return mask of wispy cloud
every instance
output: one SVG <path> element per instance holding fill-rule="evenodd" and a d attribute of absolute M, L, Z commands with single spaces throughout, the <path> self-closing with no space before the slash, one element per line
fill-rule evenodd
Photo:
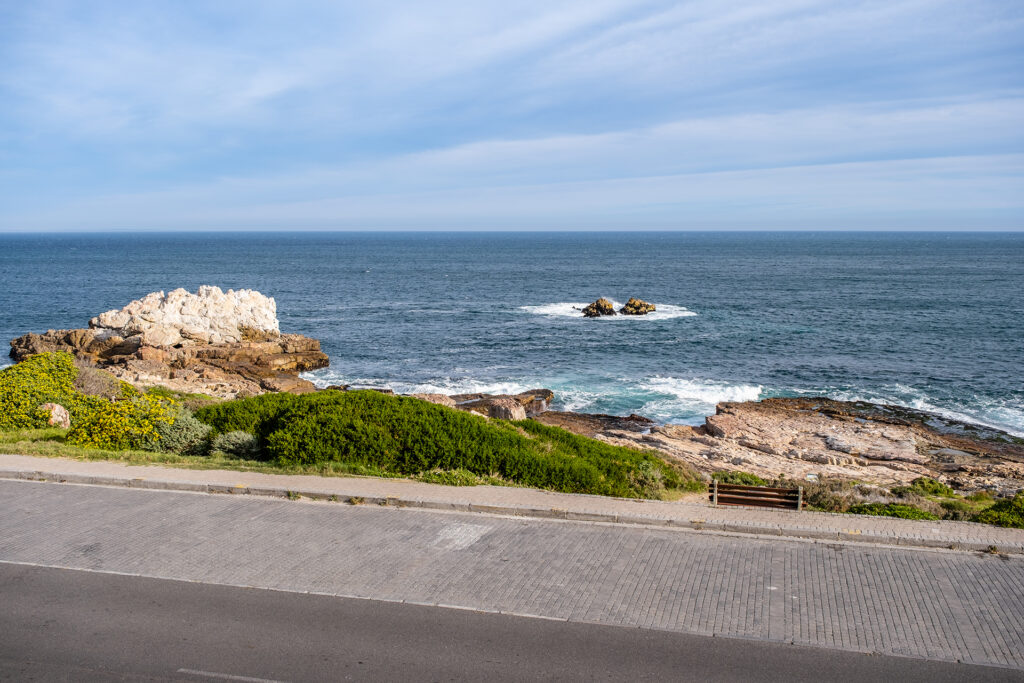
<path fill-rule="evenodd" d="M 981 0 L 899 0 L 838 4 L 821 0 L 774 0 L 742 3 L 592 0 L 551 3 L 302 3 L 300 8 L 269 2 L 114 3 L 101 1 L 82 5 L 40 1 L 1 9 L 0 13 L 0 229 L 287 227 L 694 227 L 707 226 L 1024 227 L 1024 190 L 1018 156 L 1024 153 L 1024 7 Z"/>

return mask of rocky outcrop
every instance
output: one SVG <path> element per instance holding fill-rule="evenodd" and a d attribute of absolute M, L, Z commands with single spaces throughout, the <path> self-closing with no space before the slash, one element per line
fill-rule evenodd
<path fill-rule="evenodd" d="M 617 314 L 614 307 L 610 301 L 604 298 L 599 299 L 583 308 L 582 313 L 584 317 L 593 318 L 604 316 L 613 316 Z"/>
<path fill-rule="evenodd" d="M 987 489 L 1004 493 L 1024 489 L 1024 440 L 984 427 L 954 422 L 925 412 L 889 406 L 835 401 L 823 398 L 805 399 L 778 398 L 746 403 L 722 403 L 701 427 L 628 423 L 629 418 L 550 412 L 535 417 L 540 421 L 619 445 L 657 450 L 708 473 L 720 470 L 746 471 L 767 478 L 786 477 L 791 479 L 840 478 L 885 485 L 905 484 L 920 476 L 933 477 L 961 490 Z"/>
<path fill-rule="evenodd" d="M 244 341 L 262 341 L 274 339 L 280 334 L 275 300 L 253 290 L 230 290 L 226 293 L 216 286 L 201 286 L 195 295 L 181 288 L 168 292 L 154 292 L 119 309 L 105 312 L 89 320 L 89 327 L 97 331 L 97 337 L 138 338 L 140 345 L 160 347 L 170 347 L 182 345 L 236 343 Z"/>
<path fill-rule="evenodd" d="M 140 386 L 162 385 L 179 391 L 229 398 L 273 391 L 300 393 L 316 390 L 312 383 L 297 376 L 301 372 L 327 367 L 329 361 L 318 341 L 301 335 L 280 334 L 274 300 L 251 290 L 224 293 L 217 287 L 201 287 L 195 296 L 179 288 L 166 295 L 160 292 L 149 295 L 117 311 L 110 311 L 90 320 L 90 329 L 51 330 L 43 334 L 29 333 L 12 341 L 11 357 L 19 361 L 35 353 L 64 350 L 75 355 L 79 363 L 102 368 L 118 378 Z"/>
<path fill-rule="evenodd" d="M 619 311 L 620 314 L 625 315 L 645 315 L 655 311 L 656 309 L 655 305 L 639 299 L 631 297 L 623 307 Z"/>
<path fill-rule="evenodd" d="M 522 404 L 518 401 L 512 398 L 497 398 L 490 401 L 487 407 L 488 411 L 488 417 L 506 420 L 522 420 L 526 419 L 526 412 Z"/>
<path fill-rule="evenodd" d="M 416 394 L 412 394 L 411 397 L 447 407 L 452 408 L 456 408 L 456 401 L 451 397 L 443 394 L 431 393 L 420 393 Z"/>
<path fill-rule="evenodd" d="M 454 400 L 457 408 L 478 413 L 484 415 L 490 415 L 490 405 L 495 401 L 503 399 L 511 399 L 517 402 L 523 407 L 526 418 L 541 414 L 547 411 L 548 407 L 554 396 L 553 392 L 548 389 L 534 389 L 514 395 L 494 395 L 477 393 L 453 395 L 449 398 Z"/>

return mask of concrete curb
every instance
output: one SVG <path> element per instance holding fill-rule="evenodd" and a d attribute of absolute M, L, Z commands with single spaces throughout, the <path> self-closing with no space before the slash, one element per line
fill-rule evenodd
<path fill-rule="evenodd" d="M 365 496 L 312 489 L 212 484 L 141 478 L 7 469 L 0 468 L 0 479 L 107 486 L 231 495 L 248 495 L 281 498 L 302 498 L 359 505 L 374 505 L 489 514 L 535 518 L 637 525 L 736 534 L 790 538 L 838 543 L 847 542 L 974 552 L 993 552 L 991 543 L 865 532 L 858 529 L 831 530 L 811 527 L 679 518 L 569 510 L 509 504 L 483 504 L 396 497 Z M 1024 555 L 1024 543 L 1011 543 L 996 547 L 999 553 Z"/>

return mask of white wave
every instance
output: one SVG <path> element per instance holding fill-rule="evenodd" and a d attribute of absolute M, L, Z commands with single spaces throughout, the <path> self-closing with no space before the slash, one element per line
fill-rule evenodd
<path fill-rule="evenodd" d="M 519 393 L 539 386 L 518 381 L 480 380 L 467 377 L 458 378 L 448 377 L 421 382 L 398 381 L 379 378 L 348 376 L 329 368 L 303 373 L 301 377 L 313 382 L 319 388 L 340 384 L 358 387 L 363 386 L 388 388 L 400 394 L 425 393 L 437 393 L 449 395 L 474 393 L 511 394 Z"/>
<path fill-rule="evenodd" d="M 941 405 L 924 392 L 905 385 L 895 384 L 881 387 L 878 391 L 854 390 L 825 390 L 818 392 L 799 392 L 803 393 L 814 393 L 845 401 L 862 401 L 874 403 L 902 406 L 934 414 L 951 421 L 975 424 L 1006 432 L 1015 436 L 1024 437 L 1024 406 L 1010 404 L 1004 401 L 977 399 L 975 404 L 959 402 L 955 406 Z"/>
<path fill-rule="evenodd" d="M 637 412 L 652 419 L 664 421 L 694 423 L 701 422 L 706 415 L 714 414 L 717 403 L 730 402 L 757 401 L 761 396 L 763 389 L 761 385 L 741 384 L 733 384 L 715 381 L 655 376 L 646 379 L 641 385 L 644 390 L 659 396 L 648 399 Z"/>
<path fill-rule="evenodd" d="M 0 362 L 0 370 L 13 366 L 15 364 L 8 362 Z"/>
<path fill-rule="evenodd" d="M 607 321 L 640 320 L 653 321 L 695 316 L 699 314 L 684 307 L 668 304 L 655 303 L 656 308 L 654 312 L 641 316 L 620 315 L 610 316 L 604 316 L 594 319 Z M 582 309 L 587 306 L 590 302 L 560 302 L 540 305 L 523 306 L 518 309 L 531 314 L 553 317 L 583 318 Z M 623 304 L 614 300 L 609 300 L 617 310 L 621 308 Z"/>

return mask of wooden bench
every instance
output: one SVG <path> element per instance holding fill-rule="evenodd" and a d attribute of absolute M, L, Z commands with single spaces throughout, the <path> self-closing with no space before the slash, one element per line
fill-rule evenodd
<path fill-rule="evenodd" d="M 715 506 L 724 505 L 750 506 L 801 510 L 803 506 L 803 488 L 780 488 L 726 484 L 714 479 L 709 496 L 711 503 Z"/>

